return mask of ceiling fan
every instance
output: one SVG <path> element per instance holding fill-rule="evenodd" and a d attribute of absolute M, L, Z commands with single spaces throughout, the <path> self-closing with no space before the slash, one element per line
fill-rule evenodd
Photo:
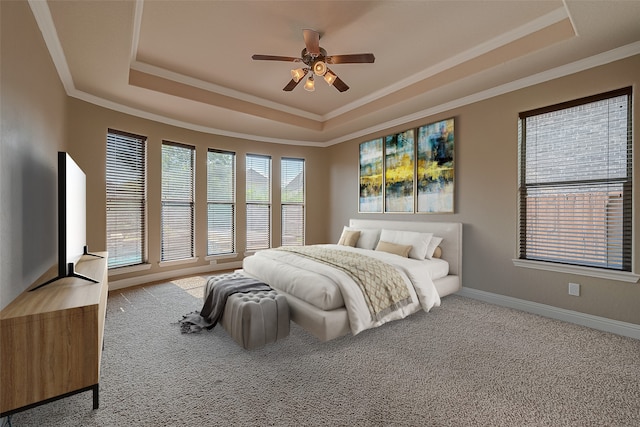
<path fill-rule="evenodd" d="M 308 29 L 303 29 L 303 36 L 306 47 L 302 50 L 299 58 L 295 57 L 253 54 L 252 59 L 256 60 L 283 61 L 296 63 L 301 62 L 307 67 L 291 70 L 292 80 L 282 89 L 285 91 L 292 91 L 307 74 L 312 71 L 304 86 L 305 90 L 310 91 L 314 91 L 314 75 L 321 77 L 330 85 L 333 85 L 338 91 L 343 92 L 349 89 L 349 86 L 342 81 L 334 72 L 327 67 L 327 64 L 362 63 L 373 63 L 375 60 L 374 54 L 370 53 L 338 55 L 327 56 L 326 50 L 319 46 L 320 33 L 316 31 Z"/>

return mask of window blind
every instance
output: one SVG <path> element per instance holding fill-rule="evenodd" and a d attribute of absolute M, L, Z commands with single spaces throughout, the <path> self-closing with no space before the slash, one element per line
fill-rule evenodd
<path fill-rule="evenodd" d="M 194 257 L 194 188 L 195 148 L 190 146 L 164 141 L 162 145 L 162 201 L 161 224 L 161 261 L 169 261 L 190 258 Z"/>
<path fill-rule="evenodd" d="M 305 239 L 305 171 L 304 167 L 305 163 L 304 159 L 286 158 L 281 158 L 281 239 L 282 245 L 289 246 L 299 246 L 304 245 Z"/>
<path fill-rule="evenodd" d="M 520 114 L 519 126 L 520 142 L 520 258 L 626 271 L 631 271 L 632 249 L 632 182 L 631 87 L 621 90 Z"/>
<path fill-rule="evenodd" d="M 246 251 L 252 251 L 269 248 L 271 243 L 271 157 L 267 156 L 246 154 Z"/>
<path fill-rule="evenodd" d="M 106 224 L 108 260 L 108 268 L 115 268 L 140 264 L 147 261 L 146 247 L 147 243 L 146 228 L 146 213 L 147 209 L 146 196 L 146 137 L 108 129 L 107 138 L 106 173 Z"/>
<path fill-rule="evenodd" d="M 235 252 L 235 187 L 236 183 L 235 170 L 235 153 L 209 149 L 207 163 L 207 195 L 208 217 L 208 255 L 228 254 Z"/>

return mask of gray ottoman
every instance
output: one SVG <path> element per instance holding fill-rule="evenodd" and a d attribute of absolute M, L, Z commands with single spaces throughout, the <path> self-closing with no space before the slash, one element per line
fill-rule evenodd
<path fill-rule="evenodd" d="M 286 298 L 275 291 L 253 291 L 245 293 L 237 293 L 230 296 L 227 300 L 220 322 L 224 328 L 237 343 L 247 350 L 257 349 L 289 335 L 290 328 L 289 317 L 289 309 Z M 208 280 L 205 290 L 205 299 L 217 281 L 237 277 L 245 277 L 240 271 L 229 274 L 216 276 L 216 280 Z"/>

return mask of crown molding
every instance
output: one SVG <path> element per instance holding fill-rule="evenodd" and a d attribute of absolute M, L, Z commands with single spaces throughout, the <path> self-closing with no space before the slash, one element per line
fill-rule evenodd
<path fill-rule="evenodd" d="M 200 132 L 256 141 L 289 145 L 327 147 L 388 129 L 459 107 L 592 68 L 629 57 L 640 53 L 640 41 L 636 42 L 587 58 L 454 100 L 347 134 L 340 137 L 324 141 L 306 141 L 275 138 L 232 131 L 194 124 L 138 109 L 81 91 L 76 88 L 54 25 L 50 10 L 46 1 L 28 0 L 30 6 L 67 95 L 93 104 L 134 116 Z M 430 68 L 403 81 L 405 85 L 413 83 L 428 76 L 471 58 L 516 38 L 524 36 L 570 16 L 565 4 L 565 8 L 560 8 L 511 32 L 482 44 L 435 67 Z M 349 111 L 400 88 L 394 85 L 360 100 L 361 104 L 352 103 L 328 115 L 321 116 L 315 115 L 311 116 L 324 120 Z M 135 61 L 135 57 L 144 0 L 137 0 L 135 5 L 134 26 L 138 27 L 133 40 L 131 55 L 132 66 L 143 68 L 149 66 Z M 210 84 L 187 79 L 187 83 L 203 84 L 206 89 Z"/>
<path fill-rule="evenodd" d="M 37 24 L 43 36 L 46 45 L 65 90 L 68 94 L 75 89 L 70 70 L 61 44 L 56 31 L 47 1 L 27 0 L 31 9 Z"/>
<path fill-rule="evenodd" d="M 312 113 L 271 101 L 239 91 L 228 88 L 208 82 L 192 77 L 139 61 L 135 61 L 130 66 L 131 69 L 173 81 L 210 92 L 230 97 L 271 109 L 313 120 L 320 122 L 324 121 L 324 116 Z"/>
<path fill-rule="evenodd" d="M 278 138 L 268 137 L 225 130 L 212 127 L 199 125 L 139 109 L 135 108 L 99 97 L 85 92 L 73 89 L 72 93 L 68 93 L 69 96 L 98 106 L 133 116 L 177 127 L 209 134 L 249 140 L 259 142 L 264 142 L 276 144 L 304 146 L 323 147 L 327 146 L 324 142 L 293 140 Z"/>
<path fill-rule="evenodd" d="M 568 18 L 568 12 L 564 6 L 501 35 L 480 44 L 468 50 L 454 56 L 422 71 L 366 96 L 357 101 L 350 103 L 329 113 L 324 116 L 325 120 L 334 118 L 360 107 L 403 89 L 414 84 L 427 79 L 447 70 L 476 58 L 521 38 L 534 33 Z"/>
<path fill-rule="evenodd" d="M 390 128 L 401 125 L 446 111 L 491 98 L 531 86 L 573 74 L 629 57 L 640 54 L 640 41 L 587 58 L 511 82 L 442 104 L 402 117 L 379 124 L 326 142 L 327 147 L 361 137 Z"/>

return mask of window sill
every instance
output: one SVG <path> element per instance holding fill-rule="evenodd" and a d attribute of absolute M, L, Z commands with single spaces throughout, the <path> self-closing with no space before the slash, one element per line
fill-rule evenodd
<path fill-rule="evenodd" d="M 210 262 L 210 264 L 217 264 L 217 261 L 220 260 L 230 259 L 234 259 L 238 257 L 238 253 L 230 253 L 226 254 L 214 255 L 209 255 L 205 257 L 205 260 Z"/>
<path fill-rule="evenodd" d="M 168 267 L 180 265 L 196 263 L 199 259 L 199 257 L 192 257 L 194 258 L 189 258 L 177 260 L 167 261 L 160 261 L 158 264 L 159 267 Z"/>
<path fill-rule="evenodd" d="M 529 268 L 548 271 L 573 274 L 619 281 L 631 283 L 635 283 L 640 279 L 640 275 L 628 272 L 622 272 L 586 267 L 566 265 L 552 263 L 540 261 L 523 260 L 519 259 L 513 259 L 512 262 L 517 267 Z"/>
<path fill-rule="evenodd" d="M 124 274 L 141 271 L 147 270 L 151 269 L 151 264 L 147 263 L 139 264 L 131 266 L 119 267 L 109 269 L 108 274 L 110 276 L 114 276 Z"/>

